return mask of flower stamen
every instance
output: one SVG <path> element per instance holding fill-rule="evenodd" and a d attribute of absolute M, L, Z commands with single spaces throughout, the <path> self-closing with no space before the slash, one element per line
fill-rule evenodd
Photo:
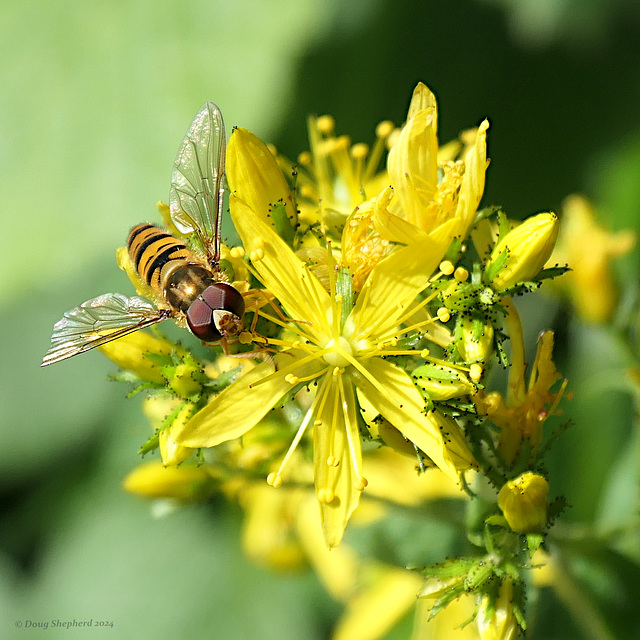
<path fill-rule="evenodd" d="M 324 404 L 324 400 L 328 386 L 325 378 L 319 391 L 316 395 L 313 401 L 301 423 L 292 442 L 276 472 L 268 475 L 267 481 L 272 487 L 281 486 L 282 482 L 282 473 L 287 463 L 290 459 L 298 445 L 311 421 L 317 413 L 316 409 L 320 403 Z"/>

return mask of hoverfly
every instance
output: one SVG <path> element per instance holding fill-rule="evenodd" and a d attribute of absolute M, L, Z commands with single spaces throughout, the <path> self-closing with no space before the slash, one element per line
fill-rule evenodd
<path fill-rule="evenodd" d="M 226 140 L 223 118 L 218 106 L 207 101 L 196 115 L 186 134 L 176 157 L 172 171 L 170 195 L 170 217 L 177 230 L 186 236 L 195 236 L 204 253 L 189 249 L 183 241 L 159 227 L 148 224 L 139 224 L 130 231 L 127 244 L 130 259 L 139 276 L 156 294 L 157 306 L 138 296 L 126 297 L 118 293 L 108 293 L 87 301 L 66 313 L 54 326 L 50 347 L 45 355 L 41 366 L 45 366 L 84 352 L 135 331 L 170 318 L 189 328 L 194 335 L 205 342 L 220 342 L 226 351 L 227 339 L 236 337 L 241 330 L 245 305 L 243 297 L 229 282 L 226 273 L 219 267 L 221 220 L 223 207 Z"/>

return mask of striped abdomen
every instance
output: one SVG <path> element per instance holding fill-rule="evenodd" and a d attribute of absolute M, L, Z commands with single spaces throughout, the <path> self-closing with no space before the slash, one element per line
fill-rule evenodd
<path fill-rule="evenodd" d="M 191 253 L 186 247 L 184 243 L 162 229 L 151 224 L 141 224 L 133 228 L 129 235 L 127 243 L 129 255 L 135 267 L 142 279 L 161 294 L 166 285 L 167 276 L 178 267 L 195 261 Z"/>

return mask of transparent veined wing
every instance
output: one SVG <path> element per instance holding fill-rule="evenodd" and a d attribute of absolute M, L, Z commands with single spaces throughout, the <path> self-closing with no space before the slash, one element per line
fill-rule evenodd
<path fill-rule="evenodd" d="M 219 257 L 221 214 L 223 209 L 225 157 L 226 145 L 224 122 L 219 108 L 213 102 L 206 102 L 195 117 L 188 130 L 177 154 L 172 172 L 170 194 L 170 213 L 172 221 L 182 234 L 196 233 L 203 245 L 211 262 L 217 265 Z"/>
<path fill-rule="evenodd" d="M 109 293 L 90 300 L 71 310 L 64 313 L 63 318 L 54 325 L 50 348 L 45 355 L 41 366 L 52 364 L 86 351 L 137 330 L 154 324 L 170 317 L 170 311 L 163 309 L 158 309 L 142 298 L 134 296 L 129 298 L 118 293 Z"/>

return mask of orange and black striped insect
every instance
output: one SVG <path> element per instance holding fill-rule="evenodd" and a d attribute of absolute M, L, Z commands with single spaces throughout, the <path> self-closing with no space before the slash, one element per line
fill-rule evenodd
<path fill-rule="evenodd" d="M 226 140 L 223 120 L 219 107 L 208 101 L 198 112 L 188 130 L 178 152 L 172 172 L 170 196 L 170 218 L 179 233 L 187 237 L 194 236 L 202 251 L 189 249 L 181 239 L 152 224 L 139 224 L 131 230 L 127 242 L 129 257 L 138 275 L 154 292 L 155 305 L 140 297 L 126 297 L 118 293 L 109 293 L 90 300 L 69 311 L 55 324 L 50 347 L 43 359 L 42 367 L 86 351 L 137 330 L 171 318 L 188 327 L 195 336 L 206 342 L 220 342 L 226 351 L 227 339 L 234 338 L 241 330 L 245 304 L 243 297 L 228 281 L 228 275 L 219 267 L 221 218 L 223 207 Z"/>

